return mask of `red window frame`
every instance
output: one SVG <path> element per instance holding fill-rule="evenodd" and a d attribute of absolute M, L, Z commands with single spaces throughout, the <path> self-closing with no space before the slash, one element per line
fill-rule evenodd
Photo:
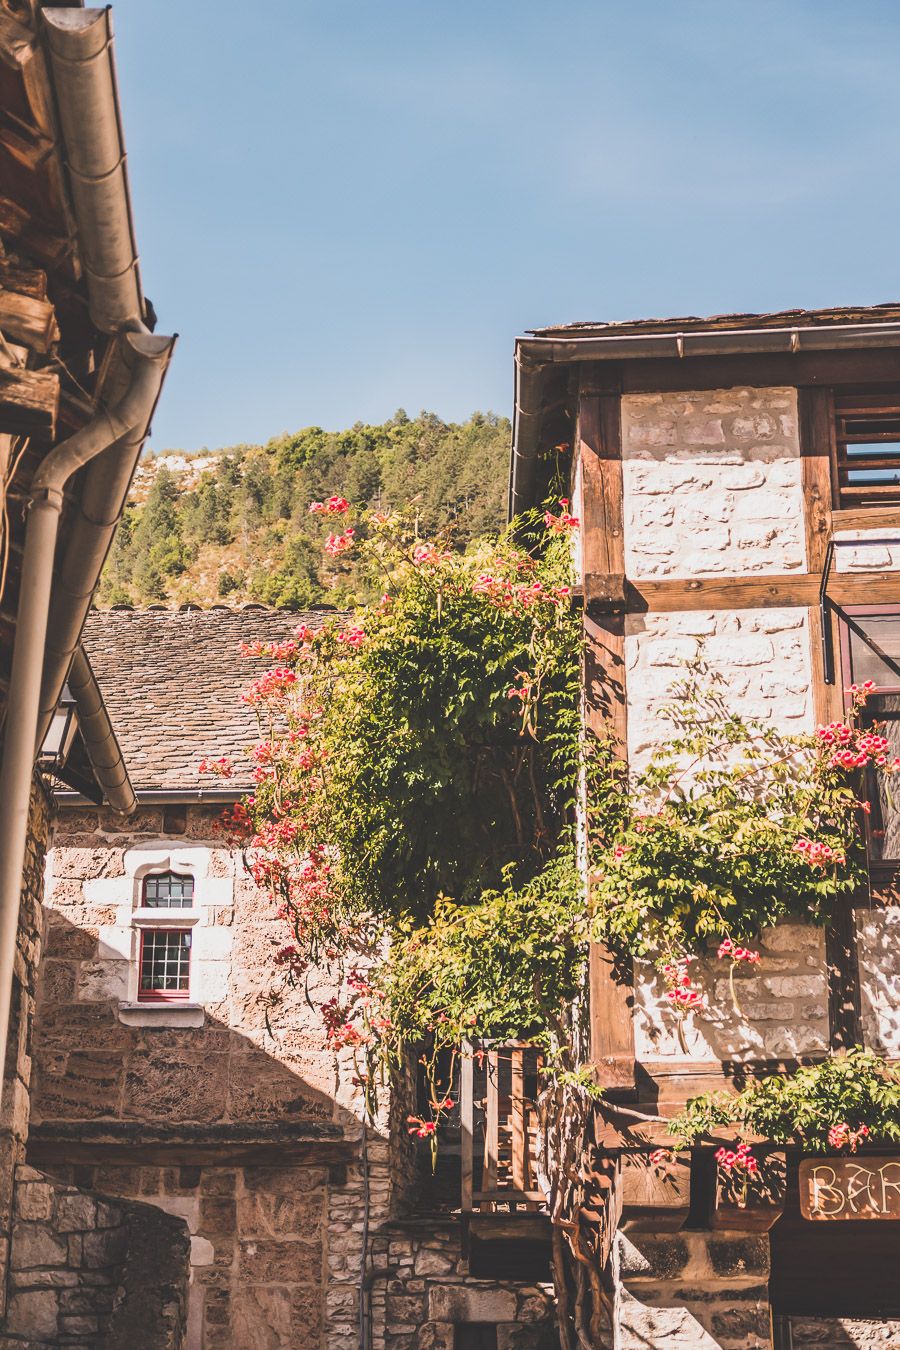
<path fill-rule="evenodd" d="M 187 986 L 183 989 L 161 989 L 157 988 L 147 989 L 143 988 L 144 955 L 148 935 L 169 934 L 190 938 L 192 929 L 153 925 L 140 928 L 141 939 L 138 966 L 138 988 L 137 995 L 138 1001 L 151 1002 L 179 1002 L 188 1001 L 190 997 L 191 967 L 191 941 L 187 946 Z"/>

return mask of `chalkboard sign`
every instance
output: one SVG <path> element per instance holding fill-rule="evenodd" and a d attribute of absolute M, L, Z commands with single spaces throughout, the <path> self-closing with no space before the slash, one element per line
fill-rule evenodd
<path fill-rule="evenodd" d="M 814 1221 L 845 1220 L 900 1220 L 900 1156 L 864 1156 L 858 1157 L 807 1158 L 799 1164 L 800 1209 L 803 1218 Z"/>

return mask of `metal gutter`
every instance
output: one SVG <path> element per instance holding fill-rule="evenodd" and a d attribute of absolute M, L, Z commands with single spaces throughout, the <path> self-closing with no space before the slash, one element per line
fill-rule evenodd
<path fill-rule="evenodd" d="M 135 789 L 136 807 L 170 804 L 226 805 L 239 801 L 253 788 L 251 784 L 243 788 L 221 789 Z M 89 805 L 88 799 L 77 791 L 64 789 L 55 789 L 53 794 L 55 803 L 61 807 L 77 807 Z"/>
<path fill-rule="evenodd" d="M 68 679 L 68 686 L 75 701 L 79 728 L 98 784 L 110 806 L 125 817 L 134 813 L 137 801 L 120 748 L 87 656 L 83 647 L 79 646 L 75 653 Z"/>
<path fill-rule="evenodd" d="M 67 169 L 79 235 L 79 255 L 87 278 L 91 317 L 99 330 L 111 333 L 126 328 L 142 327 L 147 313 L 142 293 L 126 166 L 126 157 L 115 73 L 111 8 L 44 8 L 41 12 L 48 47 L 62 135 L 62 156 Z"/>

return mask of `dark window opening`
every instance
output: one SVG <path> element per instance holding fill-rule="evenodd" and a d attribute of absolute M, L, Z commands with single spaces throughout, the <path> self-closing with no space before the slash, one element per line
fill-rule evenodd
<path fill-rule="evenodd" d="M 837 453 L 837 505 L 842 507 L 865 506 L 882 506 L 900 502 L 900 395 L 882 396 L 838 396 L 835 401 L 835 422 Z"/>
<path fill-rule="evenodd" d="M 456 1324 L 454 1331 L 454 1350 L 497 1350 L 497 1329 L 495 1325 L 482 1323 Z"/>
<path fill-rule="evenodd" d="M 171 872 L 152 874 L 144 878 L 142 901 L 143 906 L 149 908 L 191 908 L 193 903 L 194 887 L 194 877 L 186 875 L 181 875 Z"/>
<path fill-rule="evenodd" d="M 140 974 L 138 996 L 139 1000 L 160 1000 L 165 1001 L 186 1000 L 189 996 L 189 975 L 191 936 L 190 931 L 166 929 L 147 928 L 141 930 Z"/>

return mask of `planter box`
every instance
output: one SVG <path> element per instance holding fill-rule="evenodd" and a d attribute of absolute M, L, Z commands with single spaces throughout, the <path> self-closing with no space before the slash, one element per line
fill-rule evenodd
<path fill-rule="evenodd" d="M 729 1174 L 716 1164 L 716 1180 L 714 1206 L 711 1218 L 711 1227 L 716 1230 L 735 1230 L 749 1232 L 767 1232 L 783 1213 L 786 1187 L 786 1159 L 784 1153 L 772 1152 L 759 1157 L 759 1172 L 754 1180 L 747 1181 L 743 1173 L 736 1171 Z"/>
<path fill-rule="evenodd" d="M 690 1189 L 691 1161 L 689 1152 L 677 1154 L 667 1164 L 653 1165 L 648 1152 L 622 1154 L 621 1164 L 622 1214 L 624 1228 L 638 1231 L 676 1232 L 683 1226 L 690 1208 Z"/>

